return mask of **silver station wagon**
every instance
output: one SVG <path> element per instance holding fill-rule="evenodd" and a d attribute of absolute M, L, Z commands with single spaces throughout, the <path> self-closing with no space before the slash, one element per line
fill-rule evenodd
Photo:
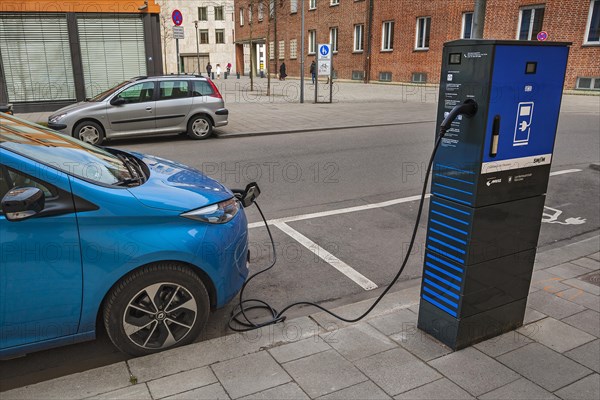
<path fill-rule="evenodd" d="M 215 84 L 209 79 L 200 76 L 184 75 L 167 75 L 169 76 L 138 77 L 122 83 L 88 100 L 62 108 L 48 118 L 48 124 L 51 129 L 57 130 L 91 144 L 100 144 L 106 139 L 162 134 L 186 133 L 191 139 L 205 139 L 211 136 L 214 128 L 227 125 L 229 112 L 225 107 L 223 98 Z"/>

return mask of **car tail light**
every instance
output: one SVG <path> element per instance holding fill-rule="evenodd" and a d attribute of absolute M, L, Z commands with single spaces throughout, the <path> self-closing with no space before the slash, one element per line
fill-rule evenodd
<path fill-rule="evenodd" d="M 208 79 L 208 83 L 209 83 L 213 90 L 213 93 L 208 97 L 214 97 L 216 98 L 223 99 L 223 98 L 217 87 L 212 80 Z"/>

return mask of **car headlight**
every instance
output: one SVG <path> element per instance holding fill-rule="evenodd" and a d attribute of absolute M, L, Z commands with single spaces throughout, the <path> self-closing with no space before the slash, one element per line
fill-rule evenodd
<path fill-rule="evenodd" d="M 67 116 L 67 113 L 62 113 L 64 114 L 54 115 L 56 116 L 52 116 L 47 120 L 51 123 L 55 123 L 62 119 L 63 118 Z"/>
<path fill-rule="evenodd" d="M 215 224 L 221 224 L 226 223 L 233 219 L 238 212 L 239 212 L 240 206 L 239 202 L 234 198 L 215 204 L 198 209 L 183 213 L 180 215 L 183 217 L 203 222 Z"/>

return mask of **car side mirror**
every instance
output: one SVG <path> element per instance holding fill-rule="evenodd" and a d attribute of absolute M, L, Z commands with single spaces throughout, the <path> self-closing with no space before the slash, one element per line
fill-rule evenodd
<path fill-rule="evenodd" d="M 122 98 L 117 96 L 118 97 L 113 98 L 110 102 L 111 105 L 118 106 L 123 105 L 126 103 L 125 99 Z"/>
<path fill-rule="evenodd" d="M 239 193 L 239 198 L 244 208 L 250 207 L 259 196 L 261 192 L 259 186 L 254 182 L 247 185 L 243 192 Z"/>
<path fill-rule="evenodd" d="M 1 201 L 1 206 L 7 220 L 10 221 L 20 221 L 34 216 L 43 210 L 45 205 L 45 197 L 43 192 L 41 189 L 33 187 L 26 187 L 24 188 L 15 188 L 8 191 Z"/>

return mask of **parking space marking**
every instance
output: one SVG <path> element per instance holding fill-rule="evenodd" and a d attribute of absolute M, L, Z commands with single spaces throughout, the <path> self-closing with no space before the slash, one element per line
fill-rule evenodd
<path fill-rule="evenodd" d="M 324 261 L 326 262 L 360 286 L 365 290 L 372 290 L 378 287 L 375 283 L 370 280 L 336 257 L 306 237 L 283 222 L 279 221 L 273 223 L 274 226 L 291 237 L 313 253 Z"/>
<path fill-rule="evenodd" d="M 565 174 L 578 172 L 582 172 L 582 170 L 580 169 L 568 169 L 570 170 L 565 170 L 552 172 L 551 171 L 550 176 L 554 176 L 561 175 Z"/>

